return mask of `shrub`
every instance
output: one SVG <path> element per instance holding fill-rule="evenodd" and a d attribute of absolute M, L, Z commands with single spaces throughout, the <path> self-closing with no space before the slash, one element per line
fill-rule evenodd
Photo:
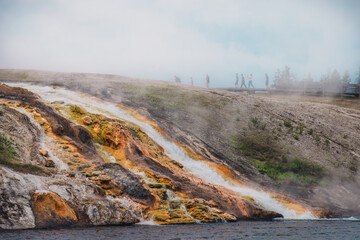
<path fill-rule="evenodd" d="M 251 121 L 255 127 L 259 122 L 259 119 L 257 117 L 253 117 L 252 116 Z"/>
<path fill-rule="evenodd" d="M 290 170 L 295 173 L 301 173 L 301 174 L 305 173 L 305 172 L 308 167 L 308 165 L 303 161 L 297 158 L 296 158 L 292 160 L 289 167 Z"/>
<path fill-rule="evenodd" d="M 301 135 L 303 133 L 304 125 L 300 124 L 302 125 L 298 126 L 299 134 Z"/>
<path fill-rule="evenodd" d="M 349 169 L 354 172 L 357 172 L 357 170 L 356 166 L 350 166 Z"/>
<path fill-rule="evenodd" d="M 284 120 L 284 126 L 288 128 L 291 128 L 292 126 L 292 125 L 290 121 L 291 120 Z"/>
<path fill-rule="evenodd" d="M 308 132 L 309 135 L 313 135 L 313 129 L 311 128 Z"/>
<path fill-rule="evenodd" d="M 299 140 L 299 135 L 297 133 L 295 136 L 294 134 L 294 139 Z"/>

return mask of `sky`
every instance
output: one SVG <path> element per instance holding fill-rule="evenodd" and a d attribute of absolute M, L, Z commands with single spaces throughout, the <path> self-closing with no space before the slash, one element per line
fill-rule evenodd
<path fill-rule="evenodd" d="M 206 73 L 210 76 L 210 87 L 233 87 L 235 80 L 235 73 L 252 74 L 255 87 L 263 87 L 265 83 L 264 73 L 268 73 L 271 82 L 277 69 L 283 69 L 286 64 L 299 81 L 310 73 L 316 81 L 324 74 L 336 68 L 342 75 L 347 69 L 354 81 L 360 66 L 360 1 L 355 0 L 188 0 L 0 0 L 0 68 L 9 68 L 32 69 L 68 72 L 85 72 L 115 74 L 132 77 L 173 81 L 176 74 L 183 83 L 189 83 L 192 76 L 195 85 L 204 86 Z"/>

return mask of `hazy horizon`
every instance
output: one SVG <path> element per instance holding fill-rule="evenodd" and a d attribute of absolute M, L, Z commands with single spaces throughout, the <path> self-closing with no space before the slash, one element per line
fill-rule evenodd
<path fill-rule="evenodd" d="M 196 86 L 204 86 L 206 73 L 210 75 L 210 87 L 234 87 L 235 73 L 253 74 L 255 87 L 264 87 L 264 74 L 268 73 L 272 82 L 275 71 L 288 65 L 299 81 L 310 73 L 316 81 L 331 69 L 337 69 L 341 75 L 348 69 L 353 81 L 360 65 L 360 30 L 358 26 L 360 19 L 360 1 L 352 0 L 289 1 L 281 0 L 271 1 L 200 0 L 196 1 L 184 0 L 171 1 L 161 0 L 146 1 L 142 0 L 104 1 L 92 0 L 54 1 L 36 0 L 16 0 L 12 1 L 0 0 L 0 68 L 13 68 L 71 72 L 81 72 L 115 74 L 132 77 L 173 81 L 175 75 L 181 78 L 183 83 L 189 83 L 192 76 Z"/>

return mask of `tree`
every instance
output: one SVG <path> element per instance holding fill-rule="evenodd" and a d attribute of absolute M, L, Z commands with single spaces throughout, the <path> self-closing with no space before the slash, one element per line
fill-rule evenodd
<path fill-rule="evenodd" d="M 340 83 L 341 82 L 341 78 L 339 72 L 335 69 L 334 69 L 330 77 L 330 83 L 336 85 Z"/>
<path fill-rule="evenodd" d="M 271 86 L 275 87 L 279 84 L 281 75 L 280 69 L 277 69 L 277 70 L 274 77 L 274 84 Z"/>
<path fill-rule="evenodd" d="M 349 84 L 350 82 L 351 81 L 349 72 L 346 70 L 341 80 L 342 84 Z"/>
<path fill-rule="evenodd" d="M 276 88 L 289 88 L 293 87 L 294 79 L 295 79 L 293 74 L 290 73 L 290 67 L 286 66 L 285 67 L 283 71 L 280 71 L 279 68 L 275 74 L 274 84 Z"/>

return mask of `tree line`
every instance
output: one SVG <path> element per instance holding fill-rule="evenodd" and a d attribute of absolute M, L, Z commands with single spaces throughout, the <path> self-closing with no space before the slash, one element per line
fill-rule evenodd
<path fill-rule="evenodd" d="M 310 74 L 306 77 L 300 80 L 297 80 L 296 76 L 290 71 L 290 67 L 285 66 L 283 70 L 278 69 L 275 74 L 274 81 L 272 87 L 279 89 L 290 89 L 311 87 L 313 86 L 315 87 L 320 85 L 322 86 L 326 86 L 326 88 L 337 89 L 341 89 L 345 85 L 347 85 L 351 83 L 350 73 L 346 70 L 342 75 L 335 69 L 327 73 L 322 75 L 319 81 L 315 82 L 313 78 L 312 78 Z M 356 84 L 360 84 L 360 66 L 359 71 L 354 83 Z"/>

